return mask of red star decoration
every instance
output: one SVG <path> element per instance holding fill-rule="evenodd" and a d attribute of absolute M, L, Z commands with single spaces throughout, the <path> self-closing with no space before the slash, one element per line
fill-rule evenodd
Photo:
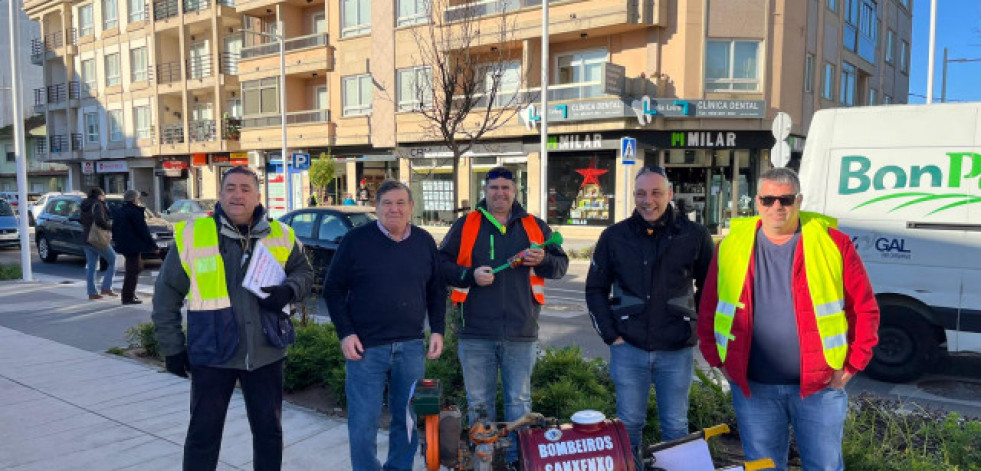
<path fill-rule="evenodd" d="M 598 177 L 608 172 L 608 170 L 596 169 L 596 160 L 595 157 L 591 160 L 589 167 L 584 169 L 576 169 L 575 171 L 585 177 L 580 187 L 581 189 L 586 185 L 591 183 L 599 185 Z"/>

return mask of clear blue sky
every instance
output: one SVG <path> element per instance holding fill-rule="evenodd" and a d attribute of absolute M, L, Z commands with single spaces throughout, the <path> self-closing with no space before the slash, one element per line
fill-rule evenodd
<path fill-rule="evenodd" d="M 981 59 L 981 0 L 938 0 L 937 15 L 934 91 L 934 103 L 940 102 L 943 59 L 943 47 L 949 48 L 948 55 L 949 59 L 960 58 Z M 909 103 L 924 103 L 927 88 L 930 16 L 931 0 L 913 0 L 913 30 Z M 948 101 L 981 101 L 981 61 L 970 63 L 949 63 L 948 67 L 946 96 Z"/>

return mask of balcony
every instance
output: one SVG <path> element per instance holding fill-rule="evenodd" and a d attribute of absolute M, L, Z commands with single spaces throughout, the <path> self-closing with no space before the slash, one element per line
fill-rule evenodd
<path fill-rule="evenodd" d="M 287 125 L 330 122 L 330 110 L 306 110 L 308 111 L 290 112 L 286 113 Z M 277 114 L 268 116 L 250 117 L 242 118 L 241 123 L 242 128 L 253 128 L 277 126 L 281 126 L 281 116 Z"/>
<path fill-rule="evenodd" d="M 183 0 L 184 13 L 188 14 L 209 9 L 211 5 L 211 0 Z"/>
<path fill-rule="evenodd" d="M 35 113 L 42 113 L 45 111 L 47 103 L 47 92 L 46 87 L 43 87 L 34 89 L 34 109 Z"/>
<path fill-rule="evenodd" d="M 162 63 L 156 65 L 156 73 L 157 83 L 161 85 L 181 81 L 183 78 L 181 67 L 181 63 L 177 61 L 172 62 Z"/>
<path fill-rule="evenodd" d="M 56 104 L 65 102 L 67 98 L 66 89 L 66 84 L 54 84 L 46 87 L 46 102 L 49 104 Z"/>
<path fill-rule="evenodd" d="M 650 26 L 665 26 L 667 18 L 667 2 L 663 0 L 595 0 L 587 2 L 568 0 L 548 0 L 550 6 L 550 33 L 555 41 L 574 40 L 583 32 L 587 31 L 591 34 L 615 34 Z M 514 21 L 514 27 L 509 29 L 515 40 L 537 38 L 541 36 L 541 10 L 542 0 L 484 0 L 463 2 L 458 1 L 443 12 L 444 22 L 449 23 L 470 19 L 476 21 L 510 11 L 509 22 Z"/>
<path fill-rule="evenodd" d="M 214 120 L 198 120 L 189 122 L 189 137 L 191 143 L 204 142 L 211 142 L 216 140 L 216 124 Z"/>
<path fill-rule="evenodd" d="M 68 136 L 61 134 L 56 134 L 54 135 L 49 135 L 48 138 L 50 153 L 55 154 L 60 153 L 64 153 L 69 151 L 68 140 Z"/>
<path fill-rule="evenodd" d="M 238 75 L 239 71 L 239 67 L 238 65 L 240 58 L 240 54 L 232 52 L 221 52 L 219 58 L 219 65 L 220 73 L 226 75 Z"/>
<path fill-rule="evenodd" d="M 201 79 L 214 76 L 211 54 L 206 54 L 204 55 L 190 58 L 186 60 L 187 72 L 187 79 Z"/>
<path fill-rule="evenodd" d="M 155 22 L 162 21 L 178 16 L 180 13 L 180 6 L 178 0 L 158 0 L 153 2 L 153 14 Z"/>
<path fill-rule="evenodd" d="M 70 135 L 71 139 L 71 151 L 79 151 L 83 150 L 82 133 L 73 133 Z"/>
<path fill-rule="evenodd" d="M 46 52 L 44 42 L 41 38 L 37 38 L 32 40 L 31 45 L 31 64 L 41 66 L 43 65 Z"/>
<path fill-rule="evenodd" d="M 183 125 L 179 124 L 172 124 L 170 125 L 165 125 L 163 129 L 161 130 L 160 141 L 163 144 L 171 145 L 176 144 L 181 144 L 185 142 L 184 135 Z"/>
<path fill-rule="evenodd" d="M 316 47 L 322 47 L 328 45 L 328 37 L 327 33 L 318 33 L 289 39 L 285 40 L 285 48 L 286 52 Z M 279 52 L 279 42 L 269 42 L 259 45 L 243 48 L 241 52 L 241 58 L 246 59 L 275 54 Z"/>
<path fill-rule="evenodd" d="M 48 155 L 48 144 L 46 140 L 42 139 L 35 140 L 35 155 L 39 157 Z"/>
<path fill-rule="evenodd" d="M 236 0 L 216 0 L 217 5 L 221 6 L 225 6 L 233 8 L 237 7 L 236 6 Z"/>

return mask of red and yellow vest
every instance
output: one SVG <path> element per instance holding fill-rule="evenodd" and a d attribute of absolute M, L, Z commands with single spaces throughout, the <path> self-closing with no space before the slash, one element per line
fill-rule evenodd
<path fill-rule="evenodd" d="M 461 232 L 461 243 L 457 259 L 457 264 L 466 267 L 473 267 L 472 254 L 473 248 L 477 238 L 483 216 L 480 211 L 474 211 L 468 214 Z M 544 243 L 544 236 L 533 215 L 531 215 L 527 215 L 521 219 L 522 225 L 531 243 L 538 244 Z M 533 269 L 530 274 L 530 286 L 534 299 L 541 305 L 545 305 L 545 295 L 544 290 L 545 278 L 535 275 Z M 470 288 L 453 288 L 450 299 L 455 303 L 464 303 L 467 297 Z"/>
<path fill-rule="evenodd" d="M 844 309 L 843 255 L 828 233 L 828 228 L 837 227 L 836 219 L 815 213 L 801 212 L 800 216 L 804 263 L 808 290 L 812 303 L 826 363 L 833 369 L 842 369 L 848 350 L 848 324 Z M 738 309 L 746 307 L 740 302 L 755 244 L 759 217 L 732 219 L 730 232 L 720 244 L 718 254 L 718 303 L 715 310 L 714 327 L 716 343 L 721 361 L 725 362 L 728 342 L 735 339 L 731 333 L 733 321 Z"/>

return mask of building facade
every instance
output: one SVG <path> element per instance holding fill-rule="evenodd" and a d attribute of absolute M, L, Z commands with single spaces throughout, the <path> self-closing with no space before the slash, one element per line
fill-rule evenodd
<path fill-rule="evenodd" d="M 12 97 L 11 92 L 13 84 L 11 67 L 0 67 L 0 128 L 10 125 L 14 122 Z M 3 43 L 9 46 L 0 48 L 0 64 L 11 64 L 9 42 L 10 35 L 9 24 L 9 6 L 7 1 L 0 1 L 0 37 Z M 30 63 L 30 50 L 26 48 L 20 51 L 21 66 L 20 73 L 23 83 L 32 84 L 40 83 L 42 78 L 42 72 L 41 68 Z M 25 13 L 20 12 L 14 20 L 19 23 L 19 38 L 17 44 L 30 44 L 31 40 L 37 37 L 39 33 L 38 23 L 33 22 Z M 24 115 L 21 119 L 30 117 L 35 114 L 30 106 L 32 97 L 32 90 L 25 85 L 23 91 L 22 102 L 24 106 Z"/>
<path fill-rule="evenodd" d="M 67 167 L 62 164 L 39 161 L 35 154 L 36 142 L 47 140 L 46 129 L 41 118 L 36 116 L 24 121 L 27 188 L 28 193 L 63 192 L 66 186 Z M 0 128 L 0 150 L 4 150 L 4 156 L 0 163 L 0 191 L 17 191 L 17 164 L 12 125 Z"/>
<path fill-rule="evenodd" d="M 185 187 L 191 196 L 211 196 L 223 163 L 246 160 L 263 170 L 267 196 L 282 197 L 282 118 L 286 120 L 287 152 L 335 156 L 338 176 L 328 190 L 337 202 L 347 193 L 370 200 L 379 182 L 389 178 L 410 182 L 417 200 L 414 222 L 431 226 L 448 225 L 459 214 L 455 209 L 481 199 L 480 184 L 485 171 L 496 165 L 508 166 L 519 178 L 519 201 L 570 236 L 591 236 L 632 212 L 631 182 L 639 164 L 664 166 L 675 185 L 676 198 L 691 216 L 715 232 L 724 232 L 731 218 L 751 214 L 757 174 L 770 167 L 774 118 L 783 111 L 792 121 L 787 141 L 792 161 L 800 157 L 812 113 L 826 107 L 905 103 L 908 91 L 912 0 L 550 0 L 547 150 L 543 167 L 537 103 L 522 103 L 513 118 L 485 136 L 461 159 L 457 178 L 453 177 L 451 155 L 416 109 L 429 105 L 415 86 L 433 75 L 419 41 L 429 27 L 458 28 L 464 14 L 487 26 L 504 16 L 510 24 L 506 44 L 487 33 L 468 46 L 478 55 L 506 48 L 510 55 L 499 69 L 474 68 L 507 93 L 533 98 L 541 93 L 541 0 L 444 1 L 378 0 L 190 0 L 150 2 L 145 19 L 109 34 L 94 19 L 91 33 L 45 55 L 46 87 L 71 79 L 85 85 L 83 54 L 101 64 L 114 45 L 148 44 L 147 65 L 156 64 L 154 78 L 137 91 L 124 72 L 120 89 L 58 108 L 48 105 L 50 136 L 84 134 L 88 147 L 76 152 L 67 145 L 47 154 L 75 164 L 107 159 L 124 169 L 134 184 L 154 183 L 159 198 L 168 193 L 167 182 L 150 171 L 173 159 L 189 162 Z M 27 1 L 25 7 L 41 24 L 45 49 L 49 34 L 79 26 L 78 16 L 100 18 L 79 9 L 118 2 L 120 25 L 129 0 Z M 111 155 L 109 132 L 87 132 L 86 116 L 99 107 L 123 110 L 123 145 Z M 192 139 L 198 121 L 218 121 L 226 113 L 235 120 L 233 141 L 227 129 L 205 144 Z M 149 106 L 153 142 L 136 139 L 126 109 Z M 226 55 L 235 57 L 235 67 L 215 67 L 210 82 L 193 76 L 200 58 Z M 307 187 L 305 175 L 293 175 L 294 204 L 302 204 Z M 189 142 L 172 143 L 164 129 L 180 130 Z M 79 183 L 111 179 L 98 169 Z M 636 165 L 623 164 L 623 146 Z M 165 81 L 173 70 L 179 70 L 180 80 Z M 161 11 L 176 11 L 175 16 L 158 20 Z M 280 80 L 281 41 L 285 81 Z M 124 56 L 121 70 L 132 70 Z"/>

